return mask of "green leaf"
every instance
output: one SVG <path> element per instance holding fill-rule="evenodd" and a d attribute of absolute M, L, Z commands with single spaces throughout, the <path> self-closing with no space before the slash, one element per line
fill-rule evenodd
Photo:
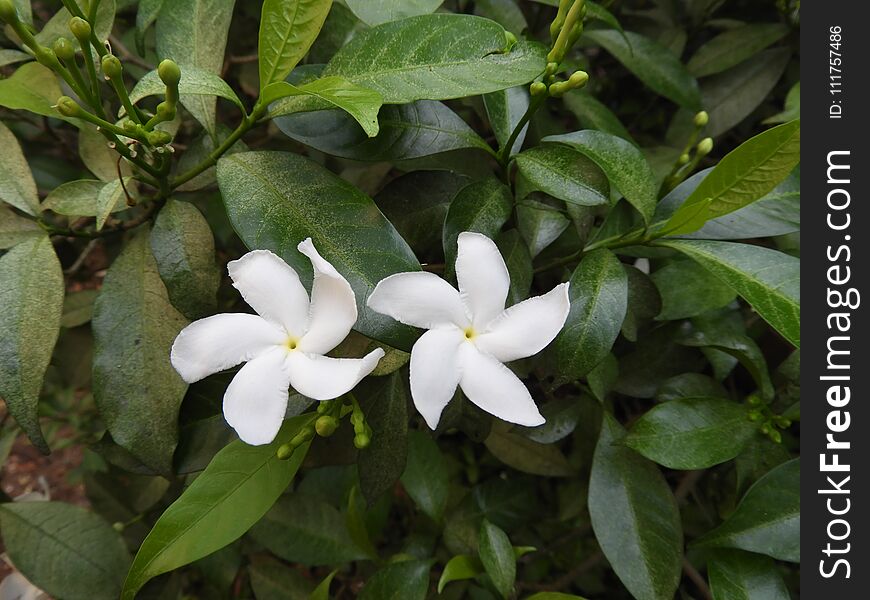
<path fill-rule="evenodd" d="M 689 233 L 701 228 L 707 221 L 736 211 L 765 196 L 787 177 L 800 160 L 800 120 L 774 127 L 748 140 L 724 157 L 714 169 L 710 172 L 662 227 L 660 231 L 673 235 Z"/>
<path fill-rule="evenodd" d="M 767 124 L 775 124 L 788 122 L 800 118 L 800 83 L 799 81 L 792 86 L 786 97 L 784 109 L 782 112 L 765 119 L 762 123 Z"/>
<path fill-rule="evenodd" d="M 616 115 L 606 106 L 589 93 L 579 92 L 574 92 L 563 95 L 563 101 L 567 109 L 577 117 L 583 127 L 597 130 L 620 137 L 634 144 L 635 142 L 628 131 Z"/>
<path fill-rule="evenodd" d="M 144 46 L 145 46 L 144 39 L 145 33 L 156 20 L 165 0 L 139 0 L 136 15 L 136 37 L 137 49 L 140 50 L 140 55 L 145 55 Z"/>
<path fill-rule="evenodd" d="M 406 466 L 401 478 L 402 485 L 421 511 L 437 522 L 441 522 L 447 505 L 449 484 L 446 461 L 438 446 L 428 433 L 419 431 L 409 431 L 408 436 L 408 454 Z"/>
<path fill-rule="evenodd" d="M 534 147 L 519 154 L 514 157 L 520 172 L 532 187 L 567 202 L 585 206 L 594 206 L 607 204 L 609 200 L 609 188 L 606 175 L 595 162 L 573 148 L 559 144 L 546 144 Z"/>
<path fill-rule="evenodd" d="M 357 387 L 357 397 L 363 402 L 367 421 L 373 431 L 370 446 L 360 453 L 357 460 L 361 492 L 371 507 L 384 493 L 391 491 L 405 469 L 408 450 L 408 419 L 407 408 L 408 400 L 403 373 L 395 370 L 390 376 L 362 382 Z"/>
<path fill-rule="evenodd" d="M 67 39 L 77 47 L 77 43 L 68 26 L 71 16 L 70 12 L 65 8 L 60 8 L 35 36 L 37 42 L 44 46 L 51 46 L 56 39 L 63 37 Z M 99 5 L 93 27 L 97 39 L 102 42 L 108 39 L 113 27 L 116 9 L 116 0 L 102 0 Z M 84 7 L 83 12 L 88 15 L 87 3 L 80 0 L 75 0 L 80 7 Z"/>
<path fill-rule="evenodd" d="M 79 129 L 78 144 L 79 155 L 87 168 L 99 179 L 105 182 L 113 181 L 119 179 L 119 169 L 121 176 L 128 177 L 132 175 L 130 164 L 124 160 L 119 160 L 120 156 L 115 150 L 109 147 L 109 142 L 95 127 L 84 126 Z"/>
<path fill-rule="evenodd" d="M 701 99 L 696 80 L 690 75 L 677 56 L 651 39 L 636 33 L 600 29 L 602 30 L 585 31 L 584 35 L 603 47 L 615 57 L 631 72 L 650 88 L 659 94 L 692 111 L 698 111 L 701 107 Z"/>
<path fill-rule="evenodd" d="M 638 331 L 641 327 L 660 313 L 662 308 L 662 298 L 653 280 L 643 272 L 633 266 L 623 265 L 627 275 L 628 291 L 626 316 L 620 329 L 624 337 L 631 341 L 637 341 Z"/>
<path fill-rule="evenodd" d="M 4 66 L 21 62 L 32 60 L 33 58 L 30 54 L 18 50 L 10 49 L 0 49 L 0 66 Z"/>
<path fill-rule="evenodd" d="M 244 105 L 233 90 L 219 75 L 208 70 L 191 65 L 181 66 L 181 78 L 179 82 L 179 91 L 182 97 L 187 97 L 184 101 L 190 101 L 190 97 L 198 96 L 219 97 L 228 100 L 244 111 Z M 159 77 L 156 69 L 145 74 L 136 84 L 130 94 L 131 102 L 136 103 L 144 98 L 155 95 L 164 96 L 166 86 Z M 208 121 L 212 129 L 215 127 L 213 121 Z M 192 111 L 194 115 L 199 120 L 197 113 Z M 196 100 L 205 103 L 209 100 Z M 201 121 L 204 127 L 208 124 Z M 201 107 L 206 104 L 196 104 Z"/>
<path fill-rule="evenodd" d="M 317 79 L 297 87 L 287 82 L 278 82 L 270 85 L 262 94 L 276 94 L 282 98 L 286 96 L 292 97 L 307 96 L 320 100 L 327 108 L 336 107 L 343 110 L 359 124 L 369 138 L 377 136 L 380 126 L 377 118 L 383 102 L 381 95 L 377 92 L 354 84 L 341 77 L 334 76 Z M 279 102 L 270 111 L 271 117 L 295 113 L 299 108 L 295 102 Z M 272 102 L 265 99 L 261 102 Z"/>
<path fill-rule="evenodd" d="M 172 58 L 180 65 L 183 79 L 186 70 L 196 69 L 218 76 L 223 66 L 225 46 L 235 0 L 174 0 L 165 2 L 158 15 L 156 25 L 156 48 L 158 56 Z M 182 92 L 181 103 L 212 135 L 216 130 L 216 99 L 211 95 L 192 95 Z"/>
<path fill-rule="evenodd" d="M 509 598 L 513 590 L 516 574 L 516 559 L 509 539 L 506 533 L 495 525 L 484 519 L 481 524 L 479 536 L 479 554 L 482 563 L 493 584 L 503 598 Z"/>
<path fill-rule="evenodd" d="M 614 444 L 623 436 L 623 429 L 610 414 L 605 413 L 600 436 L 595 451 L 590 479 L 588 504 L 594 533 L 605 556 L 621 581 L 636 600 L 656 600 L 673 597 L 681 579 L 683 538 L 679 513 L 676 502 L 669 486 L 655 465 L 638 455 L 631 449 Z"/>
<path fill-rule="evenodd" d="M 625 444 L 651 460 L 672 469 L 704 469 L 736 457 L 757 430 L 757 425 L 750 422 L 747 407 L 728 400 L 712 398 L 686 398 L 672 400 L 656 406 L 644 414 L 634 423 L 625 439 Z"/>
<path fill-rule="evenodd" d="M 506 30 L 512 32 L 518 36 L 528 28 L 528 23 L 522 10 L 518 5 L 517 0 L 477 0 L 474 4 L 474 10 L 475 14 L 495 21 L 502 25 Z"/>
<path fill-rule="evenodd" d="M 40 428 L 37 409 L 44 376 L 58 337 L 64 292 L 64 284 L 61 266 L 48 236 L 40 235 L 20 242 L 0 258 L 0 281 L 4 282 L 0 290 L 0 395 L 5 401 L 8 410 L 36 447 L 47 454 L 49 450 Z"/>
<path fill-rule="evenodd" d="M 350 489 L 346 514 L 346 526 L 351 539 L 356 546 L 369 558 L 377 561 L 379 557 L 376 547 L 372 543 L 365 518 L 366 517 L 365 500 L 361 497 L 357 486 L 353 485 Z"/>
<path fill-rule="evenodd" d="M 59 114 L 53 107 L 62 93 L 55 74 L 48 68 L 35 62 L 29 62 L 18 68 L 10 77 L 0 80 L 0 106 L 13 110 L 26 110 L 44 116 L 59 118 Z"/>
<path fill-rule="evenodd" d="M 557 240 L 560 236 L 570 225 L 570 220 L 559 210 L 545 203 L 526 198 L 516 206 L 517 227 L 528 245 L 530 255 L 532 259 L 548 246 Z"/>
<path fill-rule="evenodd" d="M 142 228 L 129 242 L 109 269 L 99 296 L 96 301 L 92 323 L 94 335 L 94 397 L 103 419 L 115 442 L 151 468 L 164 473 L 170 472 L 173 452 L 177 442 L 177 414 L 187 386 L 173 369 L 168 359 L 171 345 L 179 331 L 187 324 L 187 320 L 171 305 L 150 248 L 147 228 Z"/>
<path fill-rule="evenodd" d="M 522 429 L 523 434 L 529 439 L 542 444 L 552 444 L 570 435 L 575 429 L 581 417 L 583 410 L 583 404 L 575 397 L 566 396 L 548 402 L 540 407 L 541 413 L 547 421 L 540 426 Z"/>
<path fill-rule="evenodd" d="M 141 546 L 126 579 L 121 600 L 132 600 L 140 588 L 151 578 L 190 563 L 226 546 L 241 536 L 266 513 L 291 482 L 308 451 L 308 443 L 295 449 L 289 460 L 283 461 L 276 457 L 277 448 L 295 435 L 301 427 L 311 422 L 311 415 L 303 415 L 286 421 L 272 445 L 251 446 L 235 440 L 219 452 L 205 470 L 161 516 Z"/>
<path fill-rule="evenodd" d="M 121 179 L 116 179 L 107 183 L 101 187 L 96 199 L 94 210 L 97 231 L 101 230 L 110 214 L 128 208 L 127 203 L 127 192 L 125 192 L 125 186 L 132 184 L 132 178 L 124 178 L 123 184 Z"/>
<path fill-rule="evenodd" d="M 428 14 L 432 13 L 442 4 L 443 0 L 381 0 L 374 2 L 370 0 L 347 0 L 347 4 L 351 11 L 362 21 L 372 27 L 388 22 L 400 20 L 409 17 Z"/>
<path fill-rule="evenodd" d="M 121 588 L 123 576 L 130 562 L 130 555 L 120 535 L 100 517 L 84 508 L 60 502 L 15 502 L 0 504 L 0 519 L 5 549 L 15 566 L 30 581 L 49 594 L 71 600 L 115 600 Z"/>
<path fill-rule="evenodd" d="M 533 276 L 532 258 L 530 252 L 519 231 L 512 229 L 499 234 L 495 241 L 506 264 L 510 278 L 510 286 L 508 294 L 507 305 L 510 306 L 528 298 Z"/>
<path fill-rule="evenodd" d="M 444 224 L 442 237 L 447 275 L 453 277 L 457 250 L 457 241 L 460 233 L 468 231 L 480 233 L 494 239 L 510 216 L 513 205 L 513 198 L 509 188 L 496 179 L 491 178 L 471 183 L 460 190 L 451 201 Z"/>
<path fill-rule="evenodd" d="M 288 567 L 285 563 L 269 557 L 254 555 L 252 559 L 252 563 L 248 568 L 251 585 L 256 600 L 328 600 L 328 583 L 327 589 L 323 596 L 315 595 L 317 590 L 312 591 L 313 584 L 299 571 Z M 331 581 L 333 574 L 326 578 Z"/>
<path fill-rule="evenodd" d="M 741 296 L 772 326 L 796 347 L 800 347 L 800 259 L 770 249 L 751 245 L 717 241 L 670 240 L 657 243 L 686 254 L 731 287 Z"/>
<path fill-rule="evenodd" d="M 788 27 L 780 23 L 753 23 L 723 32 L 705 44 L 692 56 L 687 65 L 689 72 L 696 77 L 701 77 L 721 72 L 751 58 L 759 52 L 787 35 L 789 31 Z"/>
<path fill-rule="evenodd" d="M 309 600 L 329 600 L 329 589 L 333 579 L 338 572 L 338 570 L 332 570 L 321 582 L 310 595 Z"/>
<path fill-rule="evenodd" d="M 538 443 L 516 433 L 511 432 L 507 424 L 498 421 L 493 423 L 491 431 L 485 442 L 487 449 L 500 461 L 513 468 L 526 473 L 551 477 L 567 477 L 575 474 L 575 470 L 558 447 L 554 445 Z"/>
<path fill-rule="evenodd" d="M 34 220 L 19 215 L 7 207 L 0 205 L 0 249 L 6 249 L 28 239 L 41 236 L 44 232 L 37 224 Z"/>
<path fill-rule="evenodd" d="M 68 328 L 77 327 L 90 321 L 92 317 L 94 303 L 98 294 L 98 290 L 87 289 L 83 289 L 78 291 L 68 293 L 64 299 L 62 311 L 62 315 L 60 323 L 62 327 Z"/>
<path fill-rule="evenodd" d="M 422 99 L 439 100 L 477 95 L 528 83 L 543 72 L 546 63 L 545 50 L 540 44 L 524 41 L 517 42 L 511 47 L 501 26 L 490 20 L 469 15 L 441 13 L 413 17 L 384 24 L 359 33 L 336 54 L 325 68 L 323 75 L 340 75 L 360 85 L 380 92 L 386 104 L 402 104 Z"/>
<path fill-rule="evenodd" d="M 336 564 L 368 558 L 365 552 L 354 543 L 350 536 L 344 516 L 321 497 L 301 492 L 297 492 L 282 497 L 251 530 L 252 537 L 272 552 L 285 560 L 311 566 Z"/>
<path fill-rule="evenodd" d="M 109 188 L 103 199 L 106 203 L 106 207 L 102 207 L 103 222 L 108 215 L 107 209 L 111 212 L 116 212 L 127 209 L 125 197 L 117 179 L 109 183 L 96 180 L 84 179 L 64 183 L 50 192 L 42 204 L 43 210 L 50 210 L 58 214 L 73 216 L 96 216 L 101 213 L 100 197 L 103 190 Z M 114 201 L 114 205 L 108 205 L 109 201 Z"/>
<path fill-rule="evenodd" d="M 529 107 L 530 97 L 528 90 L 524 85 L 488 93 L 483 96 L 484 105 L 489 123 L 498 142 L 500 148 L 506 144 L 510 136 Z M 528 128 L 528 123 L 518 135 L 510 152 L 511 155 L 519 152 L 523 144 Z"/>
<path fill-rule="evenodd" d="M 563 380 L 572 380 L 586 375 L 607 356 L 620 331 L 626 313 L 628 289 L 627 276 L 619 260 L 609 250 L 599 249 L 586 254 L 571 276 L 569 293 L 571 308 L 565 325 L 553 343 L 557 370 Z"/>
<path fill-rule="evenodd" d="M 491 153 L 489 146 L 458 116 L 442 103 L 430 101 L 420 101 L 397 106 L 384 106 L 380 111 L 378 135 L 372 138 L 345 113 L 337 111 L 321 111 L 288 115 L 274 119 L 276 124 L 287 135 L 295 140 L 332 155 L 363 161 L 388 161 L 405 160 L 463 148 L 477 148 Z"/>
<path fill-rule="evenodd" d="M 580 596 L 557 592 L 539 592 L 527 598 L 526 600 L 586 600 L 585 598 Z"/>
<path fill-rule="evenodd" d="M 249 248 L 269 249 L 280 256 L 310 282 L 311 263 L 296 250 L 297 244 L 310 236 L 321 254 L 347 278 L 356 295 L 359 317 L 355 327 L 359 332 L 397 348 L 408 351 L 414 338 L 413 330 L 369 309 L 366 304 L 367 295 L 381 279 L 393 273 L 419 270 L 420 266 L 407 244 L 366 195 L 312 161 L 294 154 L 264 151 L 239 153 L 221 158 L 217 167 L 217 178 L 229 219 L 236 231 Z"/>
<path fill-rule="evenodd" d="M 408 560 L 387 565 L 370 577 L 358 596 L 359 600 L 425 600 L 428 590 L 431 561 L 417 560 Z"/>
<path fill-rule="evenodd" d="M 682 258 L 668 261 L 663 267 L 652 273 L 651 277 L 657 288 L 662 300 L 662 308 L 657 317 L 658 320 L 675 320 L 693 317 L 724 306 L 734 300 L 736 293 L 731 287 L 696 262 Z"/>
<path fill-rule="evenodd" d="M 693 545 L 699 547 L 716 547 L 735 548 L 767 555 L 773 558 L 796 563 L 800 561 L 800 468 L 799 459 L 793 459 L 774 468 L 755 483 L 746 493 L 732 514 L 718 527 L 698 539 Z"/>
<path fill-rule="evenodd" d="M 13 133 L 0 120 L 0 147 L 4 148 L 3 159 L 0 163 L 0 200 L 5 202 L 33 216 L 38 215 L 41 210 L 35 182 L 26 158 L 23 153 L 21 147 Z"/>
<path fill-rule="evenodd" d="M 773 561 L 765 557 L 740 551 L 720 550 L 715 552 L 708 562 L 707 569 L 713 600 L 790 600 L 791 596 Z"/>
<path fill-rule="evenodd" d="M 220 273 L 215 263 L 214 239 L 208 223 L 198 209 L 193 204 L 170 199 L 159 212 L 151 234 L 150 244 L 160 275 L 166 286 L 171 303 L 190 319 L 198 318 L 215 311 L 217 290 L 220 282 Z"/>
<path fill-rule="evenodd" d="M 442 593 L 447 584 L 456 581 L 466 580 L 475 578 L 484 573 L 484 567 L 480 560 L 477 556 L 465 555 L 458 555 L 451 558 L 446 564 L 438 583 L 437 588 L 438 594 Z"/>
<path fill-rule="evenodd" d="M 584 130 L 567 134 L 544 137 L 543 141 L 565 144 L 580 152 L 595 162 L 605 173 L 610 182 L 641 214 L 647 224 L 655 211 L 657 200 L 657 187 L 654 174 L 643 154 L 636 146 L 620 137 L 596 130 Z"/>
<path fill-rule="evenodd" d="M 332 4 L 332 0 L 265 0 L 262 7 L 258 40 L 259 78 L 261 92 L 271 83 L 283 81 L 301 59 L 305 56 L 321 29 Z"/>

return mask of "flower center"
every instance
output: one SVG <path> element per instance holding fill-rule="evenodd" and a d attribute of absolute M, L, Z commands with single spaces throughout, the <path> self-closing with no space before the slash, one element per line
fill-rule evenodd
<path fill-rule="evenodd" d="M 290 337 L 289 336 L 285 342 L 285 346 L 288 350 L 292 351 L 297 349 L 299 341 L 298 339 Z"/>
<path fill-rule="evenodd" d="M 474 327 L 467 327 L 464 331 L 465 338 L 468 340 L 472 340 L 477 336 L 477 332 L 472 328 Z"/>

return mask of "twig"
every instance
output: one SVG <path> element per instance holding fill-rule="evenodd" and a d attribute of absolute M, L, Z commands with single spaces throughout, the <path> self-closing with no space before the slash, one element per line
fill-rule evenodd
<path fill-rule="evenodd" d="M 688 496 L 705 471 L 701 470 L 693 470 L 686 473 L 680 481 L 674 493 L 675 498 L 678 504 L 683 504 Z"/>
<path fill-rule="evenodd" d="M 139 57 L 134 53 L 130 52 L 128 48 L 115 36 L 110 36 L 109 40 L 114 50 L 116 50 L 122 59 L 150 71 L 154 70 L 156 67 Z"/>
<path fill-rule="evenodd" d="M 64 271 L 64 274 L 69 276 L 77 273 L 84 263 L 91 251 L 98 245 L 99 241 L 98 239 L 91 239 L 71 266 Z"/>
<path fill-rule="evenodd" d="M 688 578 L 694 583 L 700 592 L 704 600 L 713 600 L 712 594 L 706 581 L 703 577 L 691 564 L 684 556 L 683 561 L 683 571 Z"/>
<path fill-rule="evenodd" d="M 597 552 L 585 560 L 577 565 L 577 566 L 549 584 L 543 584 L 519 582 L 517 586 L 532 591 L 559 591 L 566 588 L 578 577 L 599 563 L 603 558 L 602 552 Z"/>

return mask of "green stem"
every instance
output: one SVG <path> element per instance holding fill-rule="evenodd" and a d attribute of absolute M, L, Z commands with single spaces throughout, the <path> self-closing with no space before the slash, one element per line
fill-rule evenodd
<path fill-rule="evenodd" d="M 85 94 L 80 98 L 86 102 L 93 107 L 97 102 L 94 97 L 90 88 L 84 79 L 76 61 L 74 57 L 71 61 L 71 65 L 65 65 L 73 78 L 81 90 L 81 94 Z"/>
<path fill-rule="evenodd" d="M 94 60 L 90 45 L 86 42 L 80 42 L 80 46 L 85 64 L 94 102 L 91 106 L 101 118 L 106 118 L 106 114 L 102 105 L 100 90 L 100 82 L 95 69 Z"/>
<path fill-rule="evenodd" d="M 121 76 L 111 78 L 110 82 L 124 108 L 127 113 L 127 116 L 135 122 L 141 125 L 143 122 L 140 114 L 137 108 L 132 104 Z"/>
<path fill-rule="evenodd" d="M 570 8 L 556 40 L 547 58 L 548 62 L 552 62 L 561 63 L 571 43 L 570 39 L 575 25 L 579 22 L 582 22 L 582 14 L 585 3 L 585 0 L 575 0 L 574 4 Z"/>
<path fill-rule="evenodd" d="M 522 130 L 531 119 L 534 114 L 545 102 L 547 96 L 545 93 L 539 95 L 533 96 L 527 109 L 512 132 L 507 141 L 496 156 L 503 170 L 506 171 L 510 161 L 512 149 L 516 141 Z"/>

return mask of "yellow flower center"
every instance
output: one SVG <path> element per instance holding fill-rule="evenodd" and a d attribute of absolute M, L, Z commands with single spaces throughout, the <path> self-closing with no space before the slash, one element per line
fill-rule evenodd
<path fill-rule="evenodd" d="M 473 340 L 477 335 L 476 331 L 471 327 L 467 327 L 464 331 L 465 338 L 468 340 Z"/>
<path fill-rule="evenodd" d="M 295 338 L 290 337 L 289 336 L 285 342 L 285 346 L 288 350 L 292 351 L 297 349 L 299 340 Z"/>

